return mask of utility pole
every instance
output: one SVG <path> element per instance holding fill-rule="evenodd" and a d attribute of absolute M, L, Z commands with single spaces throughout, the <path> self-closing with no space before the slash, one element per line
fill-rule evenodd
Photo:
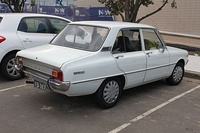
<path fill-rule="evenodd" d="M 40 0 L 37 0 L 37 13 L 40 13 Z"/>

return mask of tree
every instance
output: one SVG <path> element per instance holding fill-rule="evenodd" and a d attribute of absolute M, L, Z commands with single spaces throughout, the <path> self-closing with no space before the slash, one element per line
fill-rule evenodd
<path fill-rule="evenodd" d="M 144 19 L 162 10 L 164 6 L 168 3 L 169 0 L 164 0 L 160 1 L 162 2 L 160 7 L 154 11 L 138 19 L 137 18 L 138 13 L 141 6 L 143 6 L 147 7 L 154 4 L 153 0 L 98 0 L 100 3 L 105 4 L 106 8 L 107 6 L 108 8 L 111 13 L 111 15 L 120 15 L 122 19 L 122 21 L 130 22 L 134 22 L 138 23 Z M 171 4 L 172 8 L 177 8 L 175 0 L 173 0 Z"/>
<path fill-rule="evenodd" d="M 61 6 L 62 6 L 62 0 L 56 0 L 56 4 L 57 4 Z"/>
<path fill-rule="evenodd" d="M 23 12 L 25 3 L 27 0 L 0 0 L 0 2 L 5 4 L 8 5 L 9 8 L 12 12 L 16 13 L 14 12 Z"/>
<path fill-rule="evenodd" d="M 31 6 L 35 6 L 36 2 L 36 0 L 31 0 Z"/>

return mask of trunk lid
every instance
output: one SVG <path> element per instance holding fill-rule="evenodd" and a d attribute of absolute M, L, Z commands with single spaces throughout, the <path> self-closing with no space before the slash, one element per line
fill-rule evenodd
<path fill-rule="evenodd" d="M 69 62 L 73 60 L 75 60 L 79 58 L 83 58 L 92 54 L 92 52 L 85 51 L 76 49 L 74 49 L 66 47 L 53 45 L 47 44 L 48 45 L 43 45 L 41 46 L 28 49 L 20 51 L 17 54 L 17 56 L 19 56 L 23 58 L 26 58 L 30 60 L 38 62 L 42 62 L 44 64 L 48 64 L 52 66 L 54 66 L 60 68 L 64 63 Z"/>

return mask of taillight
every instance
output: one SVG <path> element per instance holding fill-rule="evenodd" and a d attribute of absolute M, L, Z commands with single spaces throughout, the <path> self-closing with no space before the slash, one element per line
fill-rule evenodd
<path fill-rule="evenodd" d="M 18 58 L 18 64 L 23 65 L 23 61 L 22 58 Z"/>
<path fill-rule="evenodd" d="M 63 75 L 62 71 L 55 69 L 53 69 L 52 72 L 52 77 L 56 80 L 63 81 Z"/>
<path fill-rule="evenodd" d="M 23 66 L 23 59 L 22 58 L 18 56 L 17 58 L 16 56 L 16 64 L 19 66 Z"/>
<path fill-rule="evenodd" d="M 0 36 L 0 43 L 1 43 L 6 40 L 6 38 L 2 36 Z"/>

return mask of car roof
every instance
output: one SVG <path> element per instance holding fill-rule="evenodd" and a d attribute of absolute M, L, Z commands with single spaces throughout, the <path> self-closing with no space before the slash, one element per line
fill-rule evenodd
<path fill-rule="evenodd" d="M 0 13 L 0 17 L 8 17 L 6 16 L 11 17 L 12 17 L 12 16 L 21 18 L 24 17 L 32 17 L 36 16 L 39 17 L 37 16 L 41 17 L 39 16 L 44 17 L 54 17 L 62 19 L 66 19 L 66 20 L 71 21 L 67 19 L 63 17 L 61 17 L 54 15 L 43 14 L 35 13 Z"/>
<path fill-rule="evenodd" d="M 126 28 L 130 27 L 141 28 L 154 28 L 154 27 L 149 25 L 136 23 L 127 22 L 111 21 L 79 21 L 70 23 L 71 24 L 86 25 L 91 25 L 95 26 L 104 27 L 115 28 L 113 27 L 120 28 Z"/>
<path fill-rule="evenodd" d="M 63 17 L 61 17 L 53 15 L 42 14 L 30 13 L 0 13 L 0 19 L 1 17 L 3 18 L 1 22 L 0 23 L 0 27 L 1 31 L 0 32 L 5 31 L 3 30 L 10 31 L 16 31 L 16 30 L 21 19 L 25 17 L 45 17 L 54 18 L 61 19 L 66 21 L 71 22 L 70 20 Z M 7 26 L 10 25 L 9 27 Z"/>

